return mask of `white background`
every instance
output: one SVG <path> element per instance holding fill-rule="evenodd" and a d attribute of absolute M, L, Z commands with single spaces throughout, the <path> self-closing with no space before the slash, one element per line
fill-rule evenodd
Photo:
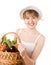
<path fill-rule="evenodd" d="M 0 36 L 1 38 L 3 34 L 4 35 L 6 32 L 16 31 L 17 28 L 21 28 L 26 27 L 24 24 L 23 20 L 20 19 L 19 14 L 21 10 L 22 9 L 27 6 L 36 6 L 37 7 L 42 11 L 43 15 L 42 19 L 40 20 L 37 26 L 37 28 L 46 38 L 45 44 L 43 49 L 41 53 L 37 59 L 37 63 L 35 64 L 40 65 L 51 65 L 50 60 L 50 52 L 51 42 L 50 38 L 51 40 L 51 28 L 50 30 L 51 24 L 51 6 L 50 8 L 51 5 L 50 0 L 0 0 Z"/>

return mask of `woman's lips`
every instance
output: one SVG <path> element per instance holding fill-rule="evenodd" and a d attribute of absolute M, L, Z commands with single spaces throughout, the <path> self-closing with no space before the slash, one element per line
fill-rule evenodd
<path fill-rule="evenodd" d="M 33 26 L 35 23 L 31 24 L 28 25 Z"/>

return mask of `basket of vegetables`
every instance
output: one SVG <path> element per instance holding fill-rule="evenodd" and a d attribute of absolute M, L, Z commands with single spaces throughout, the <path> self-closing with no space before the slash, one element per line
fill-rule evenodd
<path fill-rule="evenodd" d="M 0 65 L 23 65 L 23 61 L 22 57 L 21 57 L 19 52 L 18 49 L 18 44 L 19 46 L 18 41 L 20 44 L 21 41 L 18 35 L 19 34 L 17 34 L 14 32 L 9 32 L 5 34 L 4 34 L 2 38 L 2 43 L 0 45 Z M 7 35 L 9 35 L 12 34 L 16 35 L 17 39 L 18 40 L 10 40 L 8 37 L 7 39 Z"/>

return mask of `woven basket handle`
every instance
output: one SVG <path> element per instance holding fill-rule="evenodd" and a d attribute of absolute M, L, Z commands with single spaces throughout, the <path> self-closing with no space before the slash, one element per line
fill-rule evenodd
<path fill-rule="evenodd" d="M 17 33 L 13 32 L 8 32 L 2 36 L 2 38 L 6 35 L 11 34 L 15 34 L 17 39 L 20 44 L 21 42 L 20 38 Z"/>

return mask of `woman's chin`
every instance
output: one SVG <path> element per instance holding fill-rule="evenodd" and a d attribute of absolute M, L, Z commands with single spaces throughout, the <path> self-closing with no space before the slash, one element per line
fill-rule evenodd
<path fill-rule="evenodd" d="M 34 29 L 36 27 L 32 26 L 27 27 L 30 29 Z"/>

